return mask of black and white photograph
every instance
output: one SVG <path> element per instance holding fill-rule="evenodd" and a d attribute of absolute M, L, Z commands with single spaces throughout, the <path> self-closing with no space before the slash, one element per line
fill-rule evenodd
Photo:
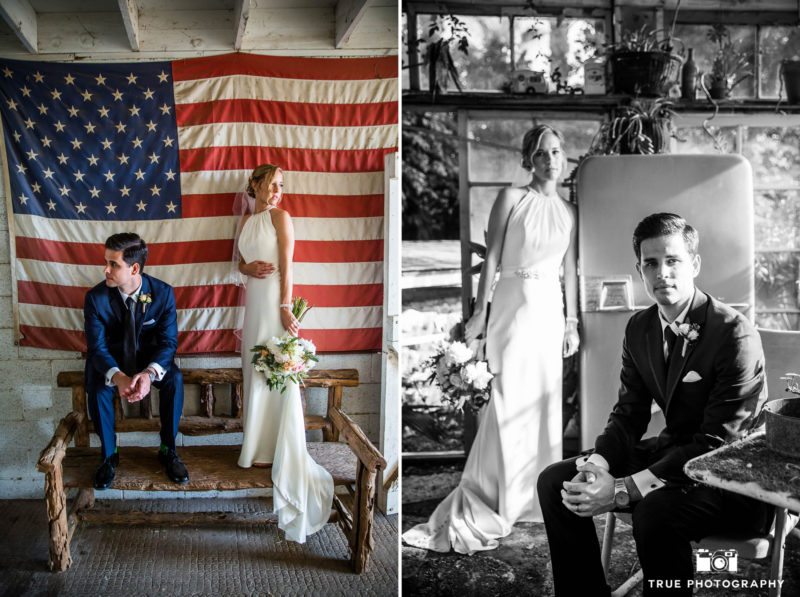
<path fill-rule="evenodd" d="M 795 1 L 727 2 L 692 0 L 422 2 L 401 2 L 402 122 L 402 454 L 401 578 L 403 595 L 784 596 L 800 593 L 800 499 L 800 184 L 800 15 Z"/>

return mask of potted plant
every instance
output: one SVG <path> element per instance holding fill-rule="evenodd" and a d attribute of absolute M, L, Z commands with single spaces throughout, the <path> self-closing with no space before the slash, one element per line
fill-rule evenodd
<path fill-rule="evenodd" d="M 588 155 L 642 154 L 646 155 L 664 153 L 668 153 L 670 137 L 676 136 L 673 121 L 675 114 L 670 100 L 663 98 L 652 100 L 633 100 L 631 105 L 620 108 L 612 119 L 603 124 L 594 138 Z"/>
<path fill-rule="evenodd" d="M 612 71 L 612 78 L 615 92 L 646 97 L 664 97 L 675 82 L 680 71 L 682 60 L 682 56 L 674 51 L 674 42 L 681 42 L 672 36 L 672 29 L 668 32 L 661 30 L 650 30 L 646 24 L 641 29 L 624 33 L 620 41 L 607 47 L 606 52 Z"/>
<path fill-rule="evenodd" d="M 732 39 L 729 31 L 725 25 L 718 24 L 711 27 L 708 32 L 708 37 L 710 41 L 718 45 L 713 60 L 711 73 L 701 77 L 701 82 L 712 99 L 726 99 L 737 85 L 748 78 L 753 76 L 750 59 L 747 52 L 742 49 L 740 44 L 735 43 Z"/>
<path fill-rule="evenodd" d="M 428 66 L 429 86 L 432 96 L 448 89 L 451 79 L 459 91 L 462 90 L 460 78 L 453 59 L 452 50 L 457 50 L 467 56 L 469 41 L 469 32 L 465 23 L 452 15 L 441 15 L 432 21 L 429 27 L 425 60 Z"/>

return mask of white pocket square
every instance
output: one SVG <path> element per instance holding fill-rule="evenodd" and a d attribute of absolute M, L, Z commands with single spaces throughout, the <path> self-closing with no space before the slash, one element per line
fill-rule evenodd
<path fill-rule="evenodd" d="M 698 373 L 694 371 L 690 371 L 682 380 L 682 382 L 687 383 L 693 383 L 701 380 L 702 378 Z"/>
<path fill-rule="evenodd" d="M 156 320 L 155 319 L 151 319 L 151 320 L 146 321 L 142 324 L 145 325 L 150 325 L 154 324 Z"/>

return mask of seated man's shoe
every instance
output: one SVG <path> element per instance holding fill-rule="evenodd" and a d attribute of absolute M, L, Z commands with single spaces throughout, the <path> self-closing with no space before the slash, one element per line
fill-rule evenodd
<path fill-rule="evenodd" d="M 165 452 L 159 451 L 158 456 L 160 462 L 165 467 L 168 478 L 174 483 L 183 484 L 188 483 L 189 477 L 187 469 L 178 456 L 174 449 L 170 449 Z"/>
<path fill-rule="evenodd" d="M 104 459 L 101 465 L 96 471 L 94 479 L 94 488 L 101 490 L 106 489 L 110 487 L 115 477 L 116 469 L 119 463 L 119 453 L 115 453 Z"/>

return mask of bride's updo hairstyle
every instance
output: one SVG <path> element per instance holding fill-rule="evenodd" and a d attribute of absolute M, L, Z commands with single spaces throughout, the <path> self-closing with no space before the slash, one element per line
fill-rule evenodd
<path fill-rule="evenodd" d="M 555 136 L 563 147 L 565 141 L 561 132 L 551 126 L 544 124 L 538 124 L 527 132 L 524 137 L 521 150 L 522 158 L 522 166 L 525 170 L 529 171 L 533 169 L 533 163 L 532 156 L 539 148 L 542 139 L 545 134 L 550 133 Z"/>
<path fill-rule="evenodd" d="M 278 166 L 270 164 L 263 164 L 256 167 L 248 180 L 246 192 L 249 196 L 255 198 L 256 193 L 254 187 L 255 185 L 264 180 L 266 180 L 267 184 L 271 183 L 277 172 L 281 170 Z"/>

